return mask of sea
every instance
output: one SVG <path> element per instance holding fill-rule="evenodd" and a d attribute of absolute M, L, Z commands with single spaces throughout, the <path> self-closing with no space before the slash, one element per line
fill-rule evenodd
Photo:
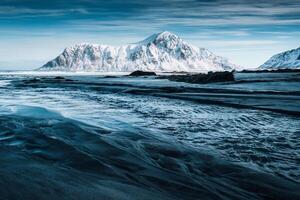
<path fill-rule="evenodd" d="M 67 199 L 123 199 L 127 200 L 138 199 L 247 199 L 300 199 L 300 73 L 235 73 L 236 81 L 227 83 L 194 84 L 171 81 L 154 76 L 131 77 L 124 73 L 70 73 L 50 72 L 0 72 L 0 199 L 60 200 Z"/>

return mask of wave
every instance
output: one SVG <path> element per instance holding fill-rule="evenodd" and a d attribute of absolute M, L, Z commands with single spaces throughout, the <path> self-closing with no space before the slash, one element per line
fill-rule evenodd
<path fill-rule="evenodd" d="M 0 173 L 0 190 L 1 198 L 8 199 L 201 199 L 299 199 L 299 184 L 279 177 L 242 166 L 232 162 L 225 161 L 217 155 L 210 153 L 208 149 L 197 148 L 162 137 L 149 129 L 129 127 L 118 130 L 112 130 L 90 125 L 68 118 L 57 112 L 40 107 L 28 106 L 17 106 L 11 108 L 11 112 L 0 112 L 0 160 L 1 164 Z"/>

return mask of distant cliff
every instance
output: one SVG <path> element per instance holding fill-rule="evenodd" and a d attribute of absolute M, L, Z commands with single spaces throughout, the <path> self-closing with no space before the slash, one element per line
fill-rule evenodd
<path fill-rule="evenodd" d="M 259 67 L 262 69 L 281 69 L 285 68 L 292 69 L 300 69 L 300 46 L 299 48 L 287 51 L 277 54 L 273 56 L 267 61 L 262 65 Z"/>
<path fill-rule="evenodd" d="M 115 47 L 104 45 L 82 44 L 67 48 L 59 56 L 42 66 L 39 70 L 48 71 L 133 71 L 137 70 L 150 71 L 186 71 L 190 72 L 205 71 L 221 71 L 234 69 L 236 65 L 232 64 L 225 58 L 215 55 L 206 49 L 196 47 L 184 41 L 177 36 L 169 32 L 163 32 L 161 33 L 155 34 L 140 42 L 133 44 Z"/>

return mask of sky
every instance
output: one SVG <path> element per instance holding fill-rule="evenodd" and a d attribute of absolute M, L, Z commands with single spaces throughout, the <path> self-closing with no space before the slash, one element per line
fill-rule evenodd
<path fill-rule="evenodd" d="M 166 31 L 172 32 L 193 45 L 206 48 L 218 55 L 228 57 L 232 62 L 247 68 L 253 68 L 259 66 L 274 54 L 291 49 L 298 48 L 300 44 L 300 0 L 217 0 L 121 0 L 0 0 L 0 70 L 28 70 L 38 68 L 61 53 L 64 48 L 80 43 L 108 44 L 113 46 L 137 42 L 155 33 Z"/>

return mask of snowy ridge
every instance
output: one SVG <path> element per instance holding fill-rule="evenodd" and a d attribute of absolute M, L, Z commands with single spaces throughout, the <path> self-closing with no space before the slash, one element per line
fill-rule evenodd
<path fill-rule="evenodd" d="M 121 71 L 125 72 L 138 70 L 163 72 L 180 71 L 196 72 L 199 71 L 218 71 L 231 70 L 238 67 L 230 62 L 225 58 L 215 55 L 206 49 L 196 47 L 187 43 L 177 36 L 169 32 L 163 32 L 161 33 L 155 34 L 137 43 L 116 47 L 106 45 L 82 44 L 67 48 L 59 56 L 42 66 L 39 70 L 46 71 Z"/>
<path fill-rule="evenodd" d="M 281 69 L 285 68 L 294 69 L 300 69 L 300 47 L 296 49 L 294 49 L 277 54 L 273 56 L 262 65 L 261 64 L 260 69 Z"/>

